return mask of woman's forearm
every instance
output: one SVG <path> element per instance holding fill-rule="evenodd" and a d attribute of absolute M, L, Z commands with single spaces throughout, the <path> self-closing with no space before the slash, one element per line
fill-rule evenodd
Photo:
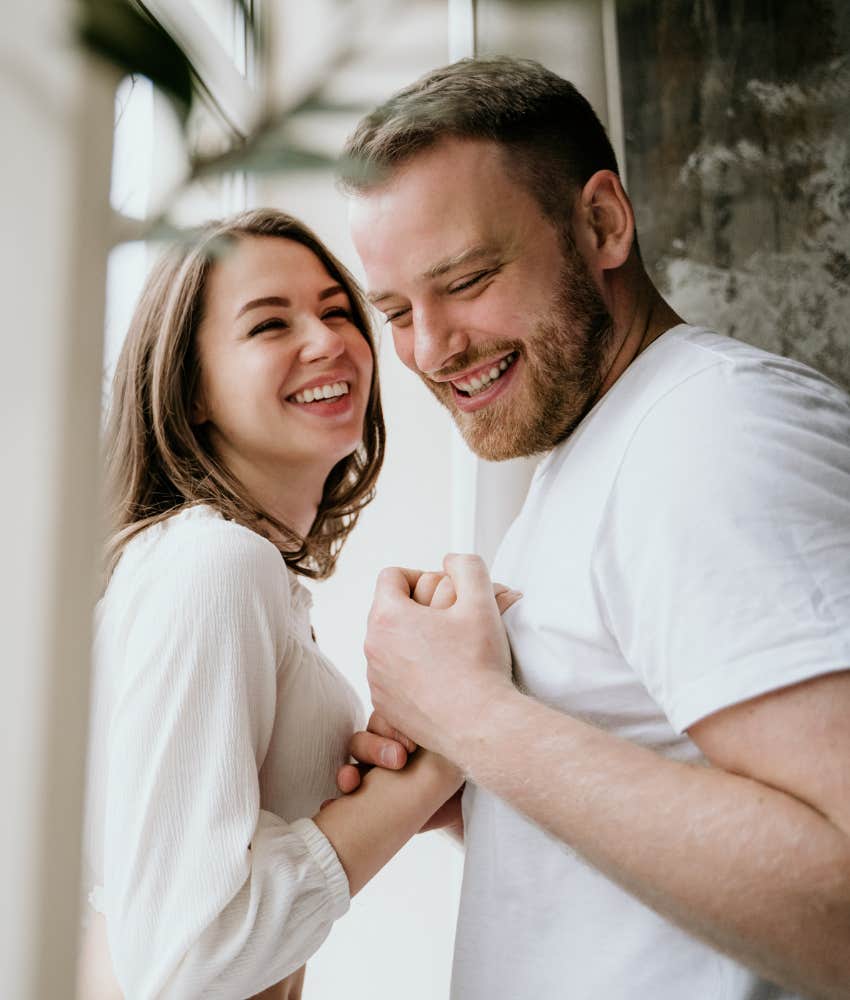
<path fill-rule="evenodd" d="M 441 758 L 427 751 L 418 750 L 404 770 L 398 772 L 375 768 L 366 775 L 356 792 L 328 804 L 313 820 L 333 846 L 348 877 L 350 893 L 353 897 L 401 848 L 460 786 L 463 779 L 459 772 Z"/>

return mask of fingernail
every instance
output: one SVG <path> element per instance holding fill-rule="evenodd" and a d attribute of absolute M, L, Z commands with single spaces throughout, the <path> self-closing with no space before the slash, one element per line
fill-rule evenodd
<path fill-rule="evenodd" d="M 397 766 L 397 754 L 395 748 L 390 746 L 384 746 L 380 752 L 380 759 L 383 766 L 390 768 Z"/>

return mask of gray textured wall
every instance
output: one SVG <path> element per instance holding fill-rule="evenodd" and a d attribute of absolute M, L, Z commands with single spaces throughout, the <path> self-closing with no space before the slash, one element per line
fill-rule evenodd
<path fill-rule="evenodd" d="M 806 362 L 850 387 L 850 7 L 845 0 L 653 0 L 619 0 L 618 19 L 629 189 L 636 206 L 641 247 L 649 271 L 685 318 Z"/>

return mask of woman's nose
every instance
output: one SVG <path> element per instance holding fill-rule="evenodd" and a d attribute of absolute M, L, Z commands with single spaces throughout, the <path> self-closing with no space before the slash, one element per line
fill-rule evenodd
<path fill-rule="evenodd" d="M 345 350 L 345 341 L 341 332 L 328 325 L 319 316 L 305 320 L 304 342 L 299 356 L 304 364 L 320 360 L 338 358 Z"/>

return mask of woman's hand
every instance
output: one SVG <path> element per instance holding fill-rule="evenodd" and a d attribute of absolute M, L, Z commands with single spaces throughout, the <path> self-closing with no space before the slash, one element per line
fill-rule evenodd
<path fill-rule="evenodd" d="M 343 794 L 348 794 L 356 790 L 360 785 L 363 773 L 372 766 L 376 766 L 391 770 L 400 770 L 407 764 L 408 755 L 416 749 L 416 744 L 391 726 L 378 714 L 373 712 L 367 724 L 367 730 L 354 733 L 349 746 L 349 753 L 359 763 L 343 765 L 338 771 L 336 778 L 338 788 Z"/>
<path fill-rule="evenodd" d="M 358 789 L 363 775 L 372 765 L 398 771 L 406 766 L 408 755 L 416 749 L 416 744 L 405 735 L 391 726 L 377 713 L 373 712 L 365 730 L 355 733 L 350 743 L 349 752 L 358 763 L 342 765 L 337 774 L 337 785 L 342 794 L 348 794 Z M 421 572 L 411 595 L 417 603 L 437 609 L 447 609 L 455 603 L 456 593 L 451 579 L 445 572 Z M 501 584 L 495 583 L 493 588 L 500 614 L 504 614 L 523 595 Z M 435 816 L 425 828 L 430 829 L 443 824 L 435 823 Z"/>
<path fill-rule="evenodd" d="M 413 599 L 419 604 L 438 609 L 447 609 L 455 603 L 457 597 L 453 583 L 449 575 L 442 571 L 428 571 L 420 574 L 412 595 Z M 502 615 L 522 597 L 521 593 L 498 583 L 493 583 L 493 591 L 499 611 Z"/>

